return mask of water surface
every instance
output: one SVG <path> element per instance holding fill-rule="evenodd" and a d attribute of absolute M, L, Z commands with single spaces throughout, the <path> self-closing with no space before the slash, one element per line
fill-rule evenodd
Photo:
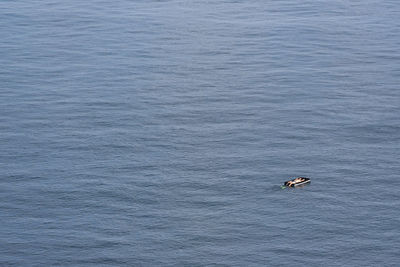
<path fill-rule="evenodd" d="M 53 0 L 33 1 L 22 0 L 0 2 L 0 265 L 9 266 L 340 266 L 394 266 L 398 265 L 400 214 L 399 209 L 400 85 L 400 6 L 397 1 L 303 1 L 295 0 L 273 1 L 198 1 L 192 0 L 140 1 L 57 1 Z M 312 185 L 296 190 L 281 190 L 280 185 L 292 176 L 310 176 Z"/>

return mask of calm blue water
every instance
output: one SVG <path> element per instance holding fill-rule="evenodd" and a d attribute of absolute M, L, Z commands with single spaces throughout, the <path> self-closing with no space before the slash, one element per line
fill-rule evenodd
<path fill-rule="evenodd" d="M 134 1 L 122 0 L 112 1 L 2 0 L 0 4 L 0 266 L 398 266 L 400 245 L 400 163 L 400 3 L 395 0 L 332 1 L 196 0 Z M 300 189 L 282 190 L 279 186 L 292 176 L 310 176 L 313 184 Z"/>

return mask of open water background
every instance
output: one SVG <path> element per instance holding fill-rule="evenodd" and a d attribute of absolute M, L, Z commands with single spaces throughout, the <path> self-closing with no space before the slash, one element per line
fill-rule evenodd
<path fill-rule="evenodd" d="M 400 3 L 396 0 L 331 1 L 287 0 L 214 1 L 176 0 L 154 1 L 2 0 L 0 4 L 0 266 L 398 266 L 400 245 L 400 164 Z M 300 189 L 282 190 L 279 186 L 292 176 L 310 176 L 313 184 Z"/>

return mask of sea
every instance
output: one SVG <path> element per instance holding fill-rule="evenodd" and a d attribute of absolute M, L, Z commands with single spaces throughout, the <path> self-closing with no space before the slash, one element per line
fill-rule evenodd
<path fill-rule="evenodd" d="M 0 5 L 0 266 L 360 266 L 400 266 L 400 2 L 396 0 L 141 0 L 67 0 L 1 0 Z M 311 183 L 301 188 L 281 188 L 282 183 L 299 176 L 311 177 Z"/>

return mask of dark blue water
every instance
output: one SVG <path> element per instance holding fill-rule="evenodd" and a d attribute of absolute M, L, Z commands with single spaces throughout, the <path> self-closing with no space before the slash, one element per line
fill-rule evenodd
<path fill-rule="evenodd" d="M 280 1 L 197 1 L 193 0 L 137 1 L 120 0 L 110 1 L 2 0 L 0 4 L 0 266 L 395 266 L 399 264 L 400 236 L 400 87 L 400 4 L 397 0 L 329 1 L 284 0 Z M 295 190 L 281 189 L 280 185 L 294 175 L 312 177 L 311 185 Z"/>

